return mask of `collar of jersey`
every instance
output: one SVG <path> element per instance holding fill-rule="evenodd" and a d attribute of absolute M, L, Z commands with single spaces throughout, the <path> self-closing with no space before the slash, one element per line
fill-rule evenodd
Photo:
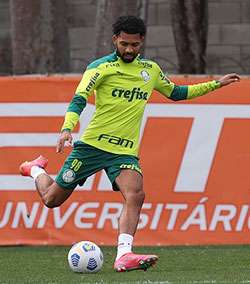
<path fill-rule="evenodd" d="M 117 57 L 118 60 L 126 64 L 129 64 L 134 63 L 142 58 L 142 57 L 139 53 L 134 60 L 132 62 L 128 63 L 124 62 L 121 58 L 117 53 L 116 50 L 113 54 Z"/>

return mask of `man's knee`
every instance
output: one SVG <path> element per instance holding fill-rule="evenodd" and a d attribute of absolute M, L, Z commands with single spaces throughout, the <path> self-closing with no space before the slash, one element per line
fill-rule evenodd
<path fill-rule="evenodd" d="M 143 189 L 139 188 L 137 189 L 136 189 L 130 192 L 127 196 L 127 201 L 130 202 L 137 203 L 135 204 L 141 205 L 143 204 L 145 197 L 145 191 L 144 193 Z"/>
<path fill-rule="evenodd" d="M 54 195 L 47 194 L 45 195 L 44 195 L 42 199 L 45 206 L 49 208 L 54 208 L 60 206 L 63 202 L 58 200 L 58 198 Z"/>
<path fill-rule="evenodd" d="M 46 207 L 51 208 L 57 207 L 61 205 L 71 194 L 73 191 L 73 189 L 69 190 L 65 190 L 60 187 L 55 183 L 48 188 L 46 193 L 42 195 L 42 200 Z"/>
<path fill-rule="evenodd" d="M 145 192 L 141 189 L 137 194 L 138 201 L 140 201 L 143 205 L 143 203 L 145 199 Z"/>

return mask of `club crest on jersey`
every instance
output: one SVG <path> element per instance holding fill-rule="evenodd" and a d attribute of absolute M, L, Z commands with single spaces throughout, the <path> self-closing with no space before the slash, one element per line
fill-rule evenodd
<path fill-rule="evenodd" d="M 146 70 L 142 70 L 141 73 L 141 75 L 144 81 L 147 82 L 151 79 L 148 72 Z"/>
<path fill-rule="evenodd" d="M 70 182 L 74 181 L 75 177 L 75 174 L 73 170 L 69 169 L 65 170 L 62 176 L 63 181 L 67 183 L 72 183 Z"/>

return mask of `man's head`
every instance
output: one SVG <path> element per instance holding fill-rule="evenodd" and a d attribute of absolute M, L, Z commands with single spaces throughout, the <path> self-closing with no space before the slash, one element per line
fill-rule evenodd
<path fill-rule="evenodd" d="M 134 16 L 120 16 L 117 20 L 113 25 L 113 35 L 112 39 L 117 51 L 117 54 L 121 57 L 124 62 L 128 63 L 132 62 L 139 53 L 140 49 L 143 45 L 144 39 L 146 32 L 146 28 L 144 23 L 141 19 Z"/>

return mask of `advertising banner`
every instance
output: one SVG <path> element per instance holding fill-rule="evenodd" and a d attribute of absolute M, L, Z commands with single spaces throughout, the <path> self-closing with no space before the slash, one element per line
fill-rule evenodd
<path fill-rule="evenodd" d="M 244 77 L 240 82 L 193 100 L 175 102 L 168 100 L 156 92 L 152 96 L 146 108 L 142 125 L 141 136 L 140 161 L 144 177 L 144 188 L 146 195 L 135 240 L 135 245 L 236 244 L 250 243 L 250 206 L 249 199 L 250 175 L 250 79 Z M 102 245 L 116 245 L 119 214 L 122 212 L 123 200 L 120 192 L 112 192 L 111 185 L 104 172 L 100 172 L 90 177 L 83 186 L 76 189 L 71 196 L 61 207 L 50 209 L 43 206 L 35 189 L 34 181 L 30 178 L 20 176 L 18 167 L 22 161 L 35 159 L 40 153 L 49 159 L 47 170 L 54 178 L 60 169 L 64 160 L 70 152 L 70 147 L 62 154 L 56 154 L 55 146 L 66 110 L 81 76 L 0 77 L 0 245 L 27 244 L 70 244 L 82 240 L 91 240 Z M 89 122 L 95 110 L 93 96 L 81 116 L 80 122 L 74 131 L 74 141 L 82 133 Z M 190 84 L 215 79 L 211 77 L 174 77 L 170 79 L 177 84 Z"/>

